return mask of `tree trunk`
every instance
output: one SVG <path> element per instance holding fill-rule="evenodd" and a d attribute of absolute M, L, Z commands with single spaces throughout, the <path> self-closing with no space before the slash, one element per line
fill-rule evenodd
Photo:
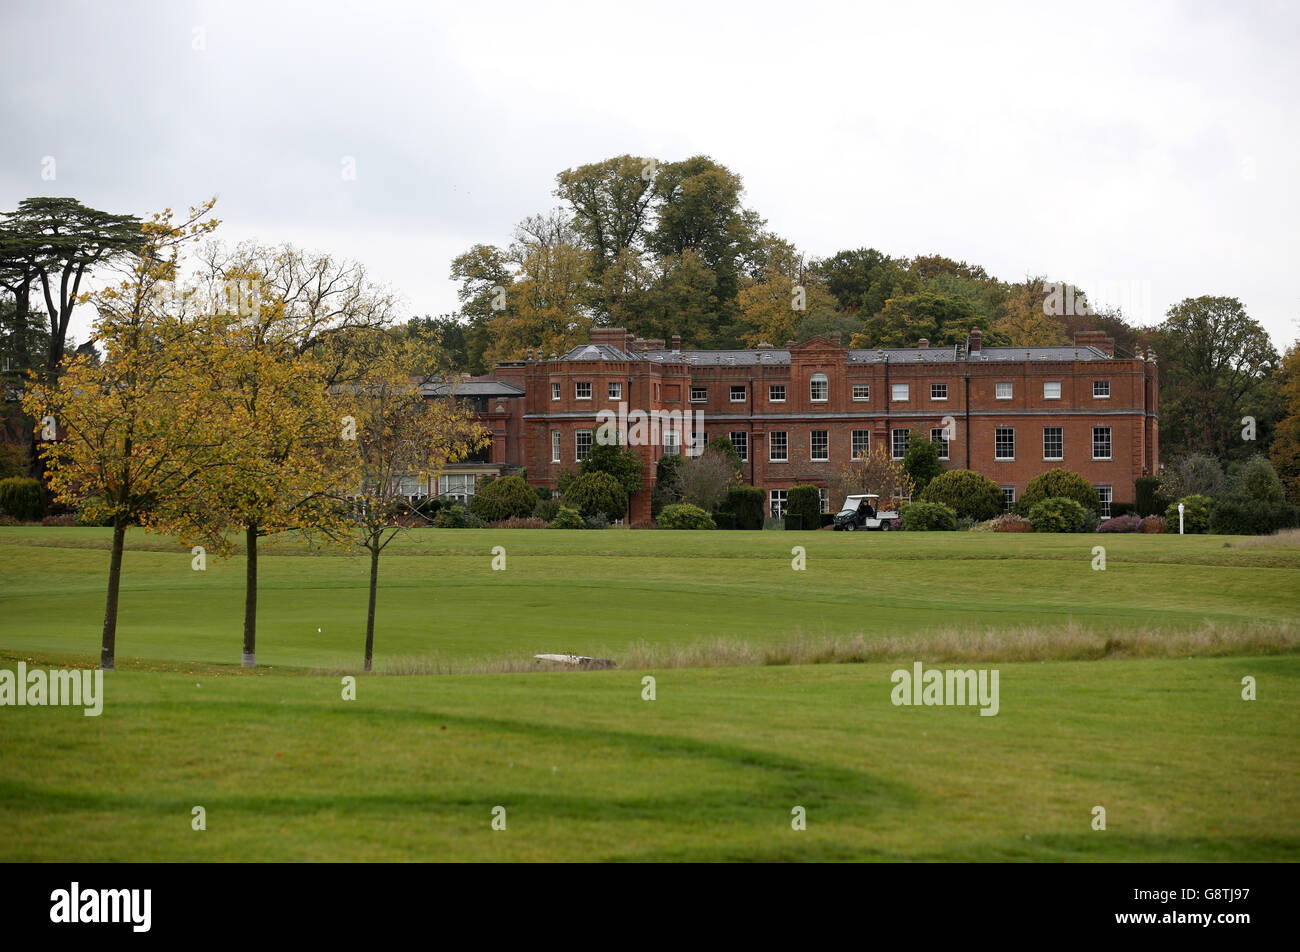
<path fill-rule="evenodd" d="M 126 521 L 119 517 L 114 524 L 109 577 L 104 620 L 102 634 L 100 667 L 104 670 L 113 670 L 115 663 L 115 641 L 119 596 L 119 592 L 125 533 L 128 525 Z"/>
<path fill-rule="evenodd" d="M 257 595 L 257 550 L 258 528 L 256 524 L 250 522 L 246 527 L 246 587 L 242 666 L 247 667 L 256 667 L 255 655 Z"/>
<path fill-rule="evenodd" d="M 379 550 L 374 546 L 371 550 L 369 597 L 364 660 L 364 671 L 372 671 L 374 625 L 376 606 Z"/>

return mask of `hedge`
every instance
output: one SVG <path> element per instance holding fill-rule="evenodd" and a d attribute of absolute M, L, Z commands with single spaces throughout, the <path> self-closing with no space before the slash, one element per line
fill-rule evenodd
<path fill-rule="evenodd" d="M 913 501 L 901 513 L 902 528 L 906 531 L 952 531 L 956 529 L 957 513 L 949 506 L 943 504 L 923 501 Z"/>
<path fill-rule="evenodd" d="M 1170 502 L 1160 492 L 1160 478 L 1153 476 L 1142 476 L 1135 479 L 1136 491 L 1135 512 L 1142 517 L 1162 514 Z"/>
<path fill-rule="evenodd" d="M 797 517 L 801 529 L 816 529 L 820 524 L 821 507 L 819 487 L 811 485 L 799 485 L 791 488 L 788 493 L 787 516 Z M 789 522 L 786 528 L 790 528 Z"/>
<path fill-rule="evenodd" d="M 925 502 L 944 504 L 953 510 L 957 516 L 982 521 L 994 518 L 1002 512 L 1003 500 L 1001 488 L 990 478 L 969 470 L 955 469 L 947 471 L 936 477 L 930 482 L 920 497 Z"/>
<path fill-rule="evenodd" d="M 1032 479 L 1028 484 L 1020 501 L 1027 512 L 1037 504 L 1047 499 L 1062 498 L 1072 499 L 1082 506 L 1099 514 L 1101 510 L 1100 499 L 1096 491 L 1083 476 L 1063 468 L 1054 468 Z"/>
<path fill-rule="evenodd" d="M 1218 534 L 1253 535 L 1265 535 L 1296 526 L 1297 508 L 1285 502 L 1269 502 L 1251 497 L 1242 491 L 1222 495 L 1214 499 L 1210 509 L 1209 531 Z"/>
<path fill-rule="evenodd" d="M 720 511 L 734 516 L 734 528 L 744 530 L 762 530 L 765 516 L 766 493 L 762 488 L 751 486 L 735 486 L 729 490 L 726 498 L 720 507 Z"/>
<path fill-rule="evenodd" d="M 37 521 L 45 515 L 46 506 L 43 488 L 39 480 L 25 477 L 10 477 L 0 481 L 0 511 L 22 521 Z"/>
<path fill-rule="evenodd" d="M 667 505 L 660 514 L 657 521 L 660 527 L 666 529 L 682 529 L 686 530 L 703 529 L 712 529 L 716 527 L 713 519 L 709 513 L 698 507 L 688 504 Z"/>

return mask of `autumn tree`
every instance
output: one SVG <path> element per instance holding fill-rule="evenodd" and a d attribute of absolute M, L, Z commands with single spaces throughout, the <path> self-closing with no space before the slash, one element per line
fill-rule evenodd
<path fill-rule="evenodd" d="M 914 491 L 914 485 L 901 460 L 894 460 L 883 443 L 876 443 L 871 449 L 835 470 L 831 480 L 832 504 L 838 498 L 842 502 L 848 495 L 874 493 L 879 496 L 882 502 L 910 499 Z"/>
<path fill-rule="evenodd" d="M 1300 502 L 1300 341 L 1290 347 L 1283 358 L 1279 369 L 1280 389 L 1285 408 L 1285 415 L 1278 424 L 1269 455 L 1293 502 Z"/>
<path fill-rule="evenodd" d="M 23 403 L 42 433 L 41 453 L 48 466 L 50 486 L 57 501 L 80 508 L 91 521 L 108 520 L 113 529 L 100 658 L 101 669 L 114 668 L 119 593 L 126 529 L 137 523 L 154 527 L 160 501 L 175 495 L 210 464 L 221 441 L 197 406 L 206 383 L 202 378 L 203 351 L 218 335 L 202 315 L 188 313 L 185 300 L 160 291 L 174 280 L 183 245 L 209 232 L 217 223 L 208 217 L 213 202 L 207 202 L 177 225 L 169 209 L 143 224 L 129 276 L 93 296 L 98 315 L 93 331 L 104 356 L 101 362 L 84 353 L 69 361 L 56 381 L 34 375 Z"/>
<path fill-rule="evenodd" d="M 364 670 L 372 667 L 380 555 L 402 529 L 413 509 L 402 488 L 403 480 L 416 475 L 422 483 L 438 476 L 447 463 L 458 461 L 490 443 L 491 433 L 478 422 L 470 407 L 450 397 L 431 397 L 427 386 L 436 380 L 447 390 L 442 358 L 437 352 L 415 341 L 378 333 L 374 343 L 378 358 L 349 374 L 349 382 L 336 385 L 341 405 L 355 424 L 356 469 L 345 471 L 357 479 L 336 480 L 333 493 L 339 509 L 347 514 L 346 522 L 329 522 L 329 532 L 367 550 L 370 560 L 369 593 L 364 652 Z"/>

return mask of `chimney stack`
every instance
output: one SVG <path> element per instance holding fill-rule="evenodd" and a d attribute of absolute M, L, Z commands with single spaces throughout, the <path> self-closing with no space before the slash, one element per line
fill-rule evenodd
<path fill-rule="evenodd" d="M 980 356 L 982 351 L 982 333 L 978 326 L 973 328 L 968 337 L 967 345 L 968 353 L 972 356 Z"/>
<path fill-rule="evenodd" d="M 925 338 L 920 338 L 917 344 L 918 349 L 928 349 L 929 345 L 929 341 Z"/>
<path fill-rule="evenodd" d="M 1075 346 L 1080 347 L 1091 346 L 1111 357 L 1115 356 L 1115 339 L 1106 336 L 1106 332 L 1099 330 L 1081 331 L 1075 334 Z"/>
<path fill-rule="evenodd" d="M 680 353 L 681 347 L 681 339 L 680 334 L 673 334 L 671 338 L 672 346 L 672 351 L 675 353 Z"/>
<path fill-rule="evenodd" d="M 842 346 L 842 337 L 841 332 L 835 331 L 830 336 L 830 342 L 837 347 Z"/>

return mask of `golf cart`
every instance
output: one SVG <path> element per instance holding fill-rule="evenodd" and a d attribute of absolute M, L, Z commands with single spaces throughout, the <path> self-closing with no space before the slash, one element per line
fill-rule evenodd
<path fill-rule="evenodd" d="M 833 528 L 837 531 L 877 530 L 890 531 L 894 520 L 898 519 L 898 512 L 890 510 L 880 510 L 877 505 L 880 498 L 875 494 L 860 494 L 847 496 L 841 511 L 833 518 Z"/>

